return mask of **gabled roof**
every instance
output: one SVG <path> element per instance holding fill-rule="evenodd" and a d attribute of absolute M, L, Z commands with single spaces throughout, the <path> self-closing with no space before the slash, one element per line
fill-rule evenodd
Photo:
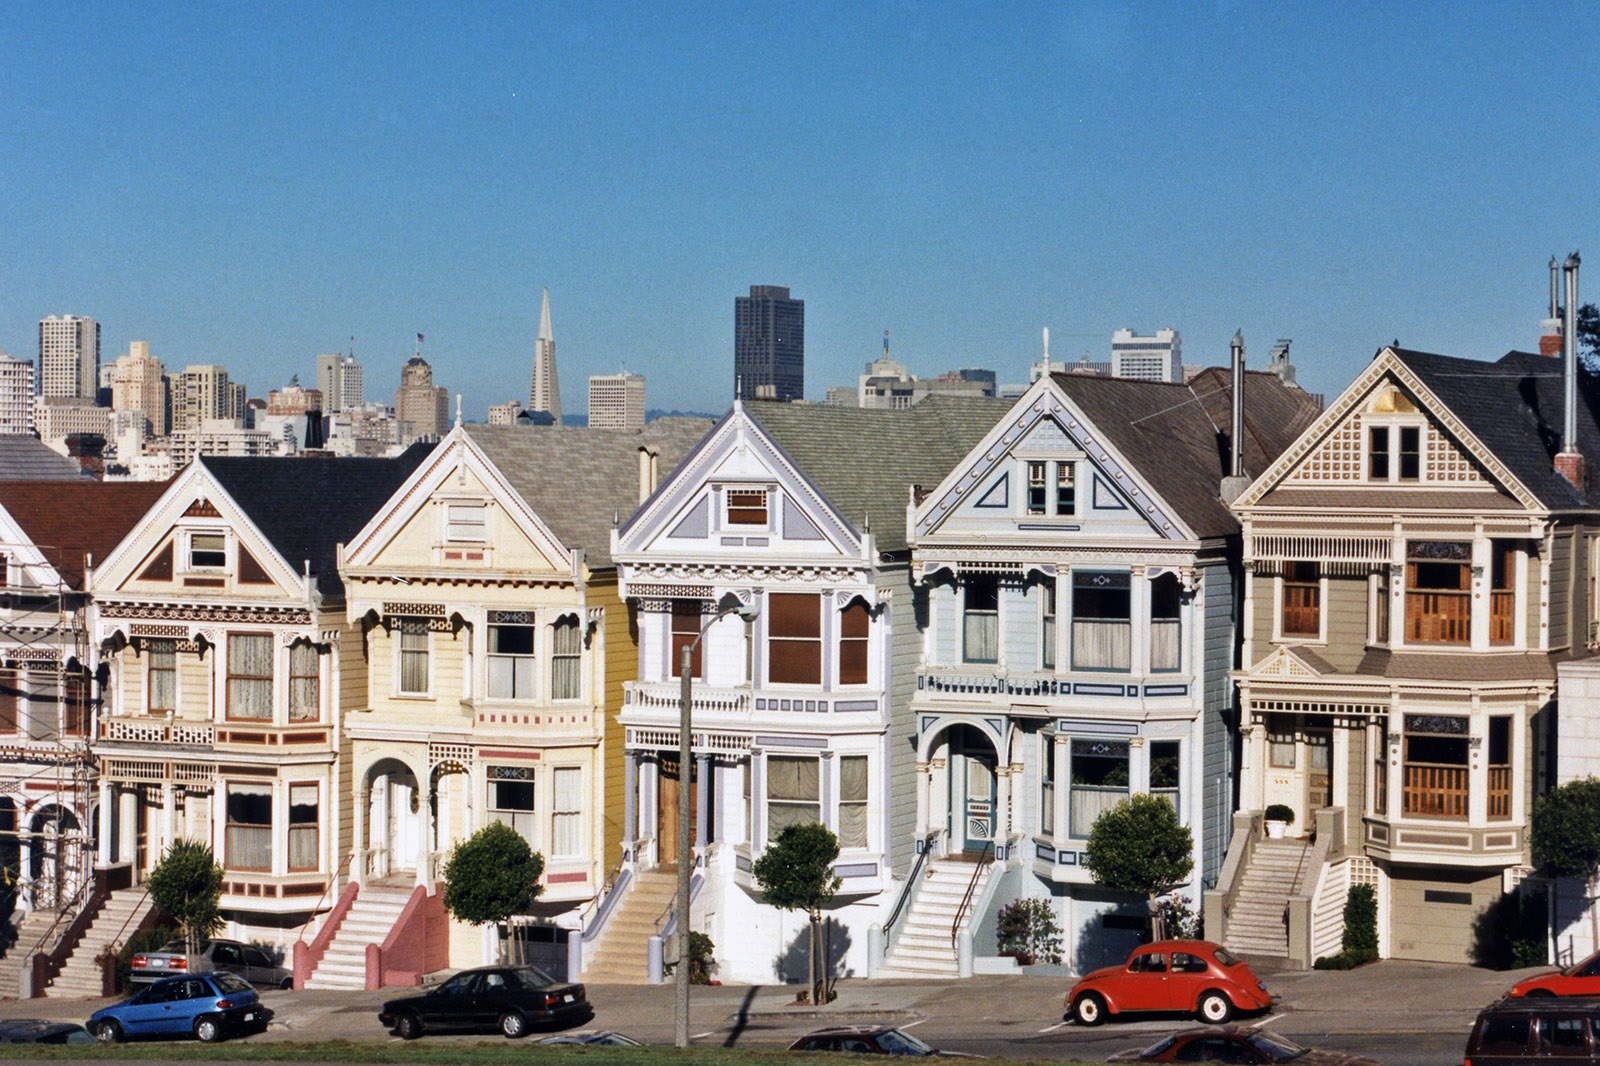
<path fill-rule="evenodd" d="M 335 457 L 316 455 L 293 457 L 200 457 L 196 459 L 241 509 L 291 568 L 298 572 L 308 559 L 321 593 L 337 592 L 341 586 L 336 563 L 337 545 L 350 540 L 426 457 L 433 445 L 418 442 L 395 458 Z"/>
<path fill-rule="evenodd" d="M 70 481 L 0 481 L 0 505 L 12 517 L 69 588 L 82 589 L 86 555 L 98 563 L 109 554 L 168 488 L 169 482 L 104 482 L 81 478 Z"/>
<path fill-rule="evenodd" d="M 39 480 L 66 481 L 89 478 L 78 464 L 54 451 L 31 435 L 0 435 L 0 479 L 7 481 Z"/>
<path fill-rule="evenodd" d="M 637 431 L 620 431 L 561 426 L 536 427 L 469 425 L 463 429 L 534 512 L 568 548 L 582 548 L 589 568 L 610 566 L 610 533 L 615 524 L 631 515 L 639 506 L 639 448 L 644 447 L 658 452 L 657 481 L 662 484 L 716 423 L 709 419 L 685 417 L 656 418 Z"/>
<path fill-rule="evenodd" d="M 1390 349 L 1467 428 L 1545 506 L 1552 509 L 1596 506 L 1600 501 L 1600 479 L 1592 479 L 1590 492 L 1582 494 L 1554 470 L 1553 458 L 1560 451 L 1564 414 L 1564 378 L 1562 360 L 1514 350 L 1492 363 L 1404 349 Z M 1600 405 L 1600 380 L 1580 372 L 1577 411 L 1578 447 L 1593 469 L 1600 460 L 1600 432 L 1596 412 Z"/>
<path fill-rule="evenodd" d="M 1207 368 L 1184 385 L 1072 374 L 1054 374 L 1054 384 L 1092 421 L 1095 427 L 1139 472 L 1159 498 L 1175 509 L 1198 537 L 1222 536 L 1238 532 L 1238 522 L 1220 499 L 1221 480 L 1229 474 L 1228 438 L 1231 432 L 1231 368 Z M 1259 475 L 1318 415 L 1316 403 L 1302 390 L 1285 385 L 1274 373 L 1246 371 L 1244 382 L 1243 464 L 1245 477 Z"/>
<path fill-rule="evenodd" d="M 869 525 L 879 551 L 903 551 L 907 545 L 906 517 L 910 485 L 934 488 L 1013 405 L 1011 400 L 933 395 L 908 408 L 893 410 L 756 402 L 741 407 L 860 534 Z"/>

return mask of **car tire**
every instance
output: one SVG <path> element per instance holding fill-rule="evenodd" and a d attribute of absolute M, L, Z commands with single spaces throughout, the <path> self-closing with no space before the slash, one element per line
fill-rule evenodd
<path fill-rule="evenodd" d="M 1087 992 L 1078 997 L 1073 1004 L 1072 1014 L 1076 1021 L 1082 1026 L 1097 1026 L 1104 1021 L 1106 1011 L 1104 1001 L 1097 993 Z"/>
<path fill-rule="evenodd" d="M 418 1019 L 414 1014 L 404 1013 L 396 1017 L 395 1032 L 401 1039 L 408 1040 L 418 1039 L 423 1031 Z"/>
<path fill-rule="evenodd" d="M 507 1039 L 516 1039 L 527 1035 L 528 1029 L 526 1020 L 521 1014 L 513 1011 L 501 1015 L 499 1022 L 500 1031 Z"/>
<path fill-rule="evenodd" d="M 100 1043 L 119 1043 L 122 1039 L 122 1031 L 120 1025 L 112 1020 L 105 1020 L 95 1026 L 93 1034 Z"/>
<path fill-rule="evenodd" d="M 294 978 L 290 976 L 282 979 L 278 986 L 279 990 L 293 990 L 294 986 Z"/>
<path fill-rule="evenodd" d="M 1208 1024 L 1219 1025 L 1227 1022 L 1233 1012 L 1233 1005 L 1226 995 L 1216 990 L 1211 990 L 1202 994 L 1197 1004 L 1196 1015 L 1197 1019 Z"/>
<path fill-rule="evenodd" d="M 1548 989 L 1533 989 L 1527 993 L 1525 998 L 1553 998 L 1554 993 Z"/>
<path fill-rule="evenodd" d="M 212 1043 L 220 1041 L 223 1036 L 221 1022 L 217 1017 L 210 1015 L 203 1015 L 195 1020 L 193 1025 L 194 1035 L 203 1042 Z"/>

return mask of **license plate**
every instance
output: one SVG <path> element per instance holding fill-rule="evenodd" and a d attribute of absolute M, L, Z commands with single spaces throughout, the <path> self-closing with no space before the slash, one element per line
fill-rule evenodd
<path fill-rule="evenodd" d="M 247 1023 L 257 1021 L 257 1014 L 253 1012 L 246 1012 L 243 1017 L 243 1020 Z"/>
<path fill-rule="evenodd" d="M 569 993 L 563 996 L 563 1002 L 570 1003 L 574 1001 L 574 995 Z"/>

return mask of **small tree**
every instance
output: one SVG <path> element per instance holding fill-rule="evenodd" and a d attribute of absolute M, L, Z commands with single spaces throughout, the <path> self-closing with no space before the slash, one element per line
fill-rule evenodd
<path fill-rule="evenodd" d="M 1552 878 L 1573 877 L 1589 883 L 1600 868 L 1600 780 L 1590 777 L 1563 783 L 1534 801 L 1530 840 L 1533 863 L 1543 873 Z M 1600 927 L 1596 927 L 1596 947 L 1600 949 Z M 1558 883 L 1552 882 L 1552 894 L 1558 891 Z"/>
<path fill-rule="evenodd" d="M 787 826 L 752 865 L 752 873 L 769 903 L 784 910 L 804 910 L 810 919 L 809 971 L 812 1003 L 825 1003 L 819 962 L 821 908 L 831 900 L 843 881 L 832 873 L 832 866 L 839 854 L 838 840 L 832 832 L 820 824 L 806 823 Z"/>
<path fill-rule="evenodd" d="M 538 882 L 544 868 L 544 861 L 515 830 L 501 822 L 492 822 L 465 840 L 460 841 L 452 848 L 444 867 L 445 886 L 442 901 L 447 911 L 458 920 L 475 925 L 506 922 L 514 915 L 525 911 L 542 890 Z M 500 961 L 506 961 L 503 942 L 498 953 Z"/>
<path fill-rule="evenodd" d="M 1087 865 L 1095 882 L 1113 889 L 1146 895 L 1155 939 L 1164 939 L 1165 931 L 1157 906 L 1158 898 L 1186 882 L 1193 868 L 1193 838 L 1189 829 L 1182 825 L 1172 804 L 1157 795 L 1135 794 L 1102 813 L 1094 822 L 1087 845 Z"/>
<path fill-rule="evenodd" d="M 179 840 L 174 842 L 145 880 L 145 886 L 153 903 L 181 926 L 185 936 L 186 952 L 191 961 L 198 953 L 200 940 L 212 934 L 221 924 L 219 904 L 223 880 L 223 870 L 216 862 L 210 846 L 194 840 Z"/>

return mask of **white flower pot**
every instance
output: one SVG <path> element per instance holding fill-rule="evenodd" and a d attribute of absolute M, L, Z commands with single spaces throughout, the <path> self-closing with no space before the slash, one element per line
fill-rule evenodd
<path fill-rule="evenodd" d="M 1280 839 L 1284 837 L 1289 823 L 1283 821 L 1269 820 L 1264 822 L 1267 837 L 1271 839 Z"/>

